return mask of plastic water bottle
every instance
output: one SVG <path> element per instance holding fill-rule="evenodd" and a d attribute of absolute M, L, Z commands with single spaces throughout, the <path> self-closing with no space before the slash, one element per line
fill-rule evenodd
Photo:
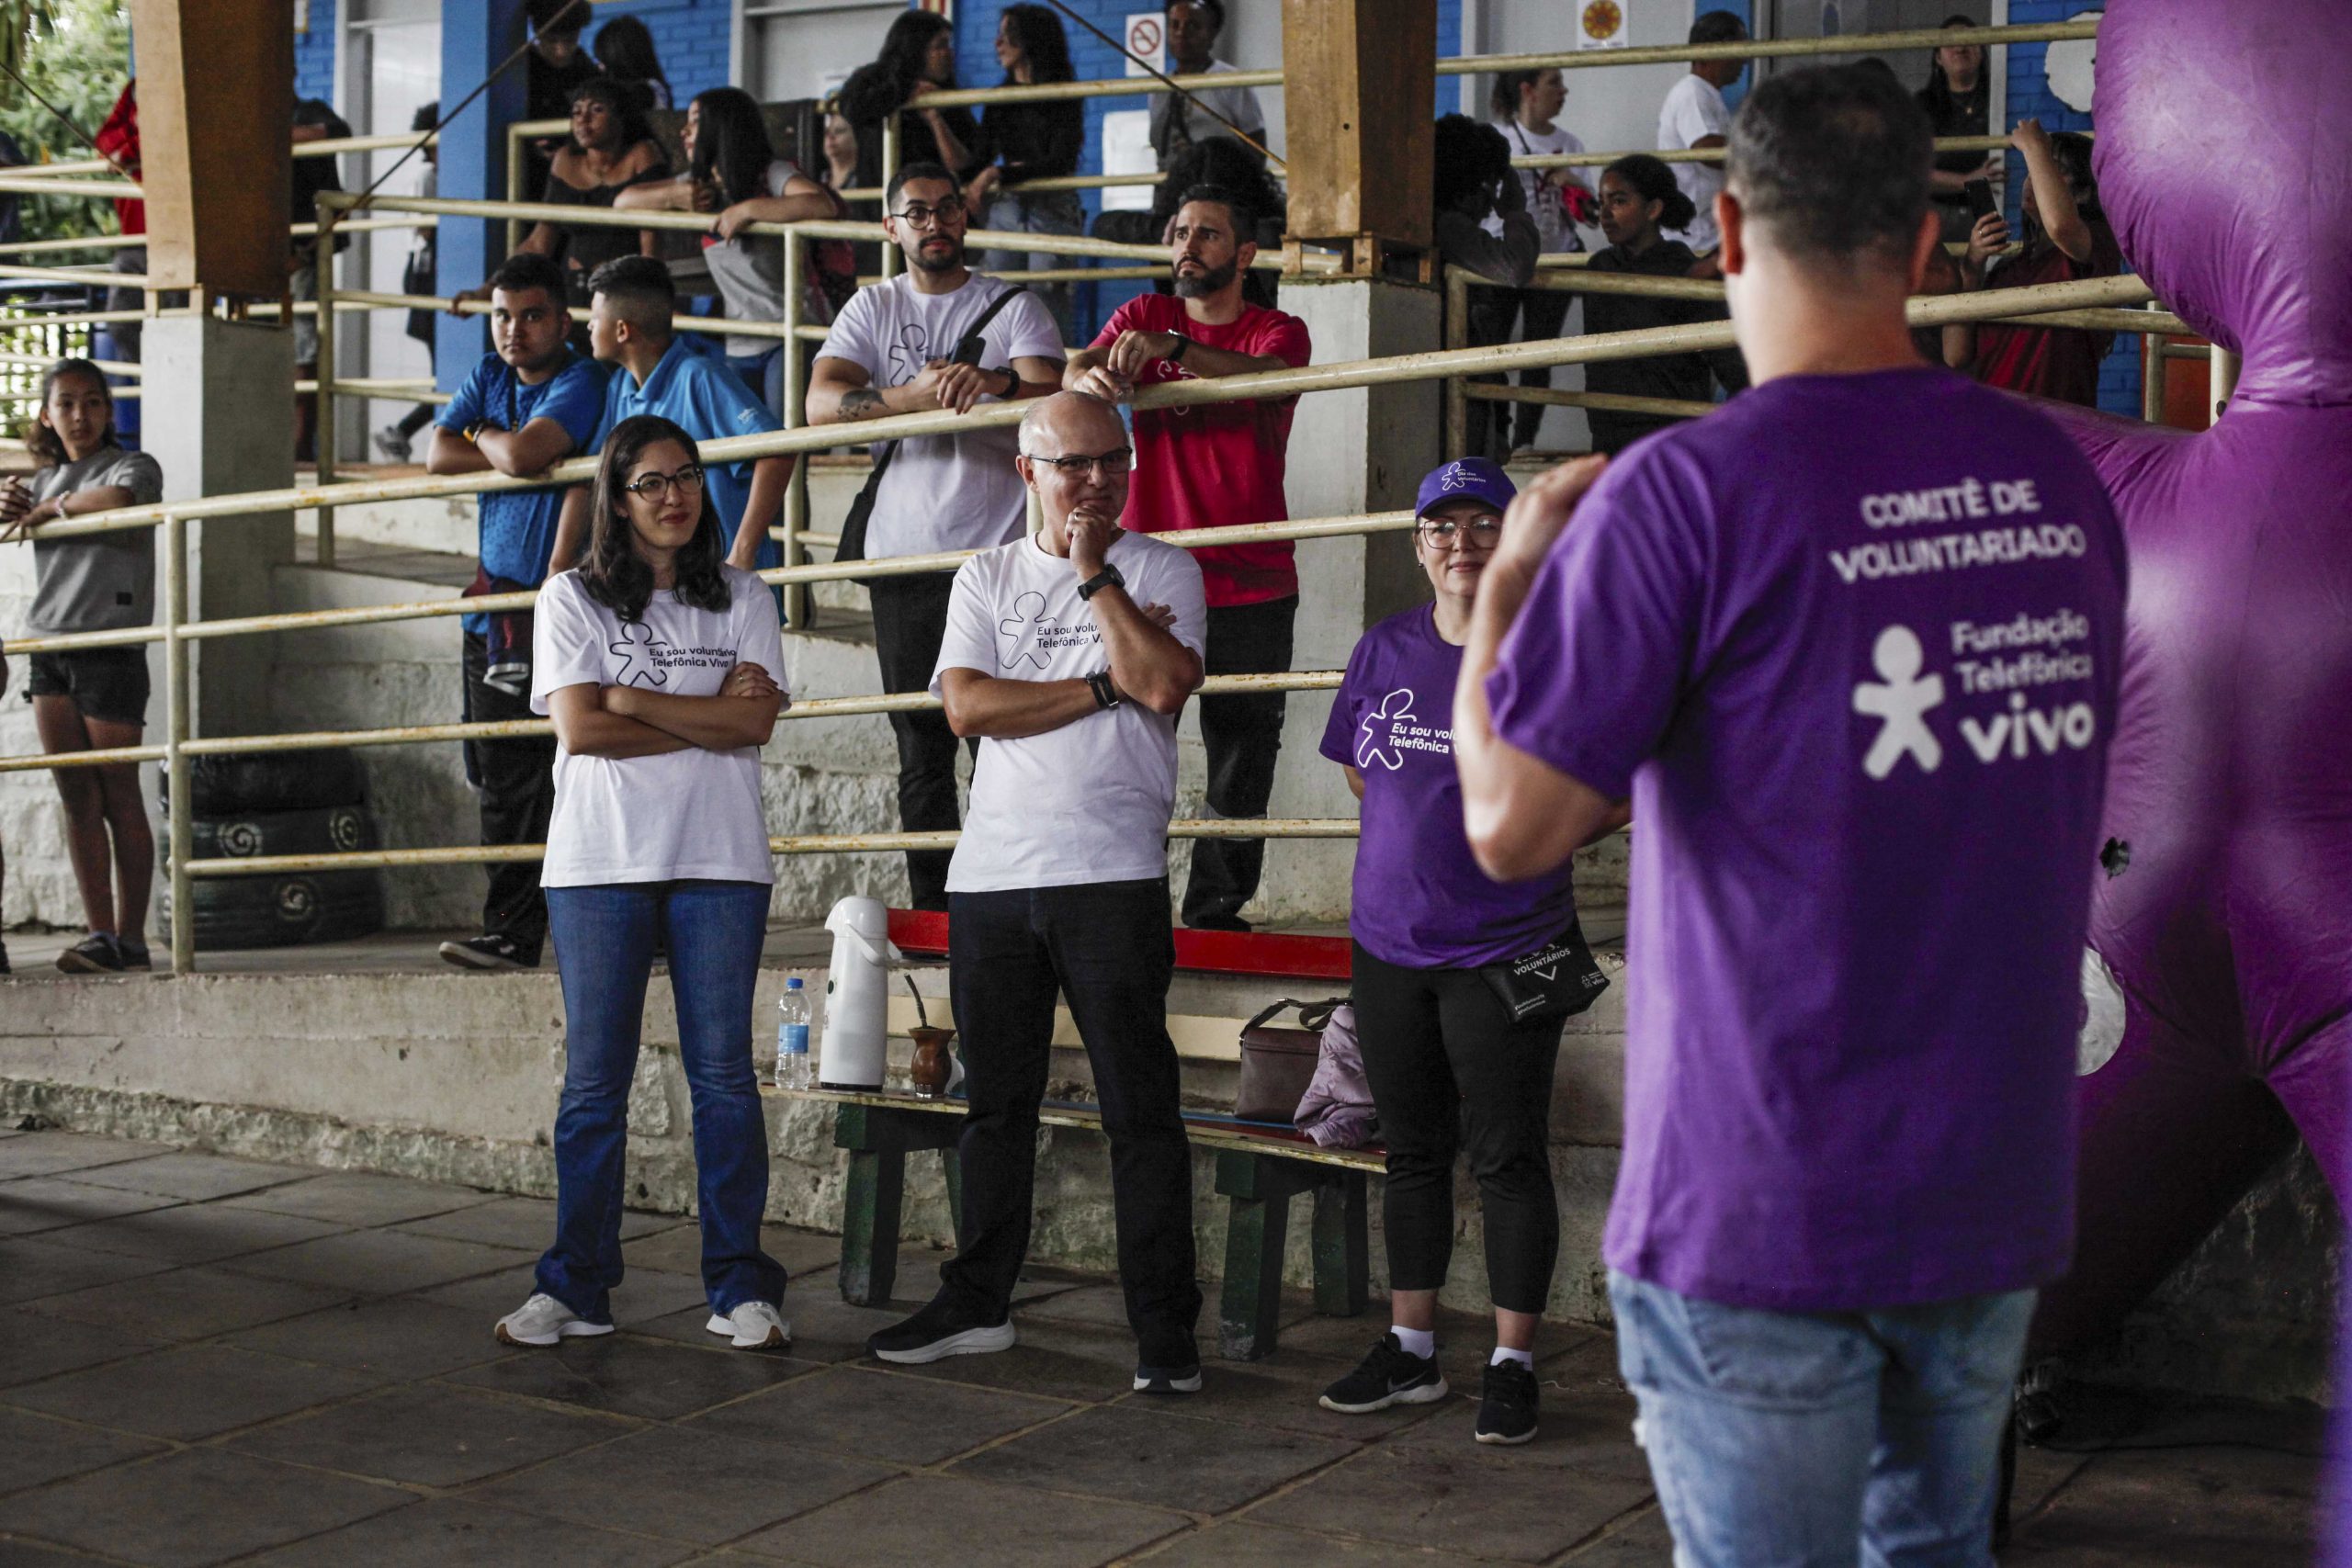
<path fill-rule="evenodd" d="M 778 1088 L 801 1090 L 812 1087 L 813 1079 L 809 1053 L 811 1006 L 800 977 L 787 978 L 786 994 L 779 1001 L 778 1049 L 775 1079 Z"/>

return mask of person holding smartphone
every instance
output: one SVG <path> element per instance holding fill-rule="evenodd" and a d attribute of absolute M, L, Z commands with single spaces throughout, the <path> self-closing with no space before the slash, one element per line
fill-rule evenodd
<path fill-rule="evenodd" d="M 739 1348 L 783 1349 L 791 1333 L 780 1312 L 786 1272 L 759 1245 L 768 1174 L 767 1140 L 752 1055 L 752 1010 L 773 879 L 758 757 L 788 698 L 773 673 L 784 668 L 775 602 L 755 574 L 726 564 L 726 542 L 694 441 L 668 419 L 639 415 L 622 421 L 606 437 L 594 486 L 587 559 L 548 581 L 537 601 L 531 705 L 556 728 L 555 802 L 542 874 L 566 1008 L 566 1074 L 554 1134 L 558 1186 L 555 1241 L 539 1261 L 533 1294 L 495 1325 L 501 1342 L 531 1347 L 613 1332 L 610 1293 L 624 1277 L 619 1240 L 628 1110 L 653 954 L 666 951 L 692 1114 L 708 1329 Z"/>
<path fill-rule="evenodd" d="M 2024 161 L 2029 181 L 2022 199 L 2023 243 L 2011 253 L 2009 225 L 1997 211 L 1987 211 L 1975 221 L 1965 263 L 1969 287 L 1994 289 L 2117 276 L 2124 266 L 2119 244 L 2099 206 L 2088 138 L 2074 132 L 2048 133 L 2034 118 L 2020 121 L 2010 141 Z M 1987 324 L 1962 324 L 1946 333 L 1947 363 L 1992 386 L 2089 407 L 2098 406 L 2099 367 L 2113 342 L 2113 334 L 2072 328 Z"/>
<path fill-rule="evenodd" d="M 1557 1257 L 1559 1213 L 1547 1151 L 1553 1076 L 1566 1017 L 1589 1004 L 1601 982 L 1578 933 L 1570 872 L 1565 864 L 1524 882 L 1496 883 L 1476 868 L 1464 835 L 1462 791 L 1452 753 L 1449 713 L 1476 594 L 1516 488 L 1494 462 L 1470 457 L 1434 469 L 1420 484 L 1414 548 L 1435 599 L 1370 627 L 1351 655 L 1321 744 L 1363 805 L 1350 924 L 1359 1046 L 1387 1152 L 1383 1224 L 1390 1272 L 1393 1325 L 1357 1368 L 1320 1395 L 1323 1407 L 1351 1415 L 1446 1397 L 1434 1339 L 1437 1295 L 1447 1278 L 1454 1234 L 1453 1165 L 1464 1149 L 1481 1194 L 1487 1280 L 1497 1325 L 1474 1433 L 1478 1443 L 1517 1445 L 1534 1437 L 1539 1409 L 1532 1348 Z M 1545 983 L 1513 963 L 1565 946 Z"/>

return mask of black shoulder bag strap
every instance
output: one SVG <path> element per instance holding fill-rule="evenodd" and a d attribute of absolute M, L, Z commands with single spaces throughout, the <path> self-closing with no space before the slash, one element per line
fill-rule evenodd
<path fill-rule="evenodd" d="M 865 560 L 865 546 L 869 520 L 881 483 L 900 444 L 895 441 L 885 445 L 874 460 L 869 477 L 847 512 L 834 557 L 835 563 Z M 978 366 L 985 350 L 983 333 L 998 314 L 1026 289 L 1011 287 L 993 300 L 956 344 L 950 357 L 952 363 Z"/>

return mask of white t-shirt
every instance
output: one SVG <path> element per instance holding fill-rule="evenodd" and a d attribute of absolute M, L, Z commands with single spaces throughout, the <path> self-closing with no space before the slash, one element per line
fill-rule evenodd
<path fill-rule="evenodd" d="M 906 438 L 884 478 L 868 522 L 866 556 L 875 558 L 993 547 L 1022 535 L 1025 521 L 1025 490 L 1012 464 L 1019 446 L 1016 429 L 1005 426 L 963 434 Z M 976 321 L 1012 284 L 974 273 L 953 293 L 928 296 L 917 290 L 909 273 L 859 290 L 844 307 L 818 353 L 860 365 L 879 390 L 914 381 L 933 358 L 947 359 Z M 1035 293 L 1023 293 L 987 324 L 979 364 L 991 370 L 1029 356 L 1062 363 L 1063 343 L 1052 317 Z"/>
<path fill-rule="evenodd" d="M 1663 100 L 1658 121 L 1657 146 L 1667 150 L 1685 150 L 1707 136 L 1728 136 L 1732 118 L 1719 89 L 1695 73 L 1685 73 Z M 1664 231 L 1666 238 L 1683 240 L 1693 252 L 1704 255 L 1720 245 L 1720 236 L 1713 214 L 1713 201 L 1725 182 L 1721 164 L 1677 162 L 1670 164 L 1679 187 L 1697 208 L 1697 216 L 1685 231 Z"/>
<path fill-rule="evenodd" d="M 1571 183 L 1591 187 L 1591 173 L 1577 166 L 1518 170 L 1528 211 L 1535 222 L 1544 254 L 1580 251 L 1583 245 L 1561 201 L 1561 187 Z M 1493 122 L 1510 145 L 1512 157 L 1582 153 L 1586 149 L 1580 139 L 1555 122 L 1550 130 L 1539 133 L 1528 130 L 1514 119 L 1499 119 Z M 1500 217 L 1490 215 L 1482 226 L 1498 238 L 1502 232 Z"/>
<path fill-rule="evenodd" d="M 1166 830 L 1172 813 L 1176 777 L 1176 719 L 1126 701 L 1045 733 L 1015 739 L 984 739 L 974 771 L 969 807 L 946 881 L 949 891 L 992 891 L 1148 879 L 1166 874 Z M 965 562 L 956 575 L 944 637 L 930 690 L 944 695 L 944 671 L 967 668 L 998 678 L 1044 682 L 1082 678 L 1108 669 L 1108 657 L 1072 564 L 1027 536 Z M 1189 552 L 1143 535 L 1122 531 L 1108 551 L 1136 604 L 1163 604 L 1177 615 L 1171 634 L 1197 654 L 1205 654 L 1205 602 L 1200 569 Z"/>
<path fill-rule="evenodd" d="M 541 881 L 548 887 L 703 878 L 772 884 L 774 877 L 761 795 L 759 750 L 749 746 L 720 753 L 698 748 L 628 759 L 572 755 L 559 744 L 554 768 L 556 795 Z M 535 614 L 531 711 L 545 716 L 552 692 L 578 684 L 634 685 L 687 697 L 715 695 L 736 663 L 758 663 L 782 686 L 786 674 L 775 599 L 753 574 L 725 566 L 732 604 L 723 613 L 683 605 L 671 590 L 654 592 L 640 621 L 627 622 L 588 594 L 574 569 L 546 581 Z"/>

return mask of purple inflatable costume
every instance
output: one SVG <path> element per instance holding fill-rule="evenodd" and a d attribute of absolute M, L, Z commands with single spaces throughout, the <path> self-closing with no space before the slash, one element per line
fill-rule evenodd
<path fill-rule="evenodd" d="M 2328 63 L 2352 56 L 2352 8 L 2339 0 L 2119 0 L 2098 34 L 2096 164 L 2102 200 L 2126 255 L 2162 299 L 2204 335 L 2243 355 L 2243 373 L 2223 418 L 2193 435 L 2055 407 L 2113 493 L 2132 552 L 2122 697 L 2109 786 L 2109 832 L 2129 849 L 2128 870 L 2098 882 L 2090 936 L 2126 995 L 2128 1027 L 2114 1058 L 2083 1081 L 2079 1252 L 2072 1276 L 2045 1294 L 2031 1354 L 2062 1353 L 2112 1327 L 2185 1257 L 2301 1133 L 2341 1202 L 2352 1200 L 2352 80 Z"/>

